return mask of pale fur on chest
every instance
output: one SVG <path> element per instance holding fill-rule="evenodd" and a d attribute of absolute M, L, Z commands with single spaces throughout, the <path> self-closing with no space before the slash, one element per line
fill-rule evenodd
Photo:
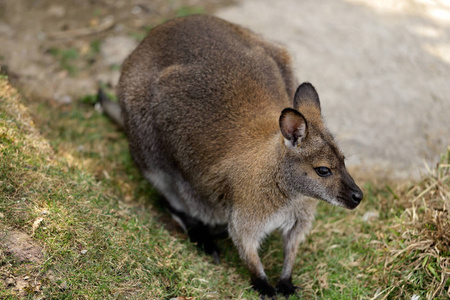
<path fill-rule="evenodd" d="M 283 234 L 287 234 L 294 226 L 299 226 L 302 228 L 303 236 L 300 240 L 303 240 L 304 236 L 308 233 L 311 228 L 315 213 L 316 210 L 317 200 L 306 197 L 303 196 L 293 200 L 287 205 L 283 207 L 272 215 L 263 226 L 262 231 L 263 238 L 275 230 L 279 229 Z"/>

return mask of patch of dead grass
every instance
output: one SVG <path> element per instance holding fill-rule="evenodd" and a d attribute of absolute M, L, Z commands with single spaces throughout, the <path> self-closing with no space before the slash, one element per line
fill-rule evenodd
<path fill-rule="evenodd" d="M 383 238 L 379 249 L 386 254 L 378 257 L 378 263 L 382 263 L 384 267 L 383 278 L 379 278 L 379 283 L 388 287 L 381 298 L 398 297 L 402 298 L 406 296 L 412 285 L 421 285 L 426 288 L 423 293 L 426 299 L 444 299 L 450 296 L 450 169 L 450 147 L 446 154 L 442 157 L 441 161 L 435 169 L 430 171 L 423 181 L 411 187 L 399 191 L 397 195 L 399 204 L 406 208 L 401 217 L 393 224 L 389 224 L 389 229 L 400 234 L 397 238 L 391 236 L 391 242 L 387 238 Z"/>

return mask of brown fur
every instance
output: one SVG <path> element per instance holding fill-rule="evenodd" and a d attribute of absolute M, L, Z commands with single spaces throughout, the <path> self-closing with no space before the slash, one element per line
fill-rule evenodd
<path fill-rule="evenodd" d="M 299 244 L 310 228 L 318 199 L 354 209 L 362 198 L 362 193 L 346 170 L 343 156 L 322 121 L 319 98 L 311 84 L 303 84 L 295 92 L 295 82 L 290 65 L 290 57 L 285 49 L 270 43 L 246 29 L 219 19 L 207 16 L 191 16 L 170 21 L 153 29 L 146 38 L 124 63 L 119 86 L 119 96 L 125 130 L 129 139 L 132 157 L 143 173 L 166 197 L 174 212 L 187 215 L 208 226 L 227 225 L 229 233 L 251 273 L 253 286 L 263 294 L 274 295 L 275 290 L 268 282 L 257 251 L 261 240 L 274 229 L 281 228 L 284 240 L 285 261 L 278 288 L 279 292 L 288 295 L 295 291 L 291 281 L 291 274 Z M 333 173 L 325 177 L 318 176 L 318 167 L 327 167 Z"/>

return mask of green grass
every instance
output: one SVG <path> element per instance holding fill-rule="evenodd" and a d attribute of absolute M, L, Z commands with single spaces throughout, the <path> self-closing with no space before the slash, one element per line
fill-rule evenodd
<path fill-rule="evenodd" d="M 16 91 L 8 86 L 4 77 L 0 79 L 0 233 L 13 229 L 27 233 L 37 245 L 45 249 L 43 258 L 35 262 L 21 261 L 0 246 L 0 298 L 43 296 L 56 299 L 95 298 L 169 299 L 175 297 L 193 297 L 197 299 L 257 299 L 258 295 L 249 287 L 249 273 L 242 264 L 230 240 L 220 241 L 222 264 L 216 266 L 177 230 L 157 201 L 158 195 L 137 171 L 129 155 L 125 136 L 107 119 L 92 108 L 92 96 L 69 106 L 53 106 L 47 103 L 29 102 L 26 108 Z M 447 239 L 449 197 L 448 152 L 436 173 L 417 183 L 395 186 L 364 185 L 365 199 L 357 210 L 349 211 L 320 202 L 312 232 L 301 245 L 292 281 L 303 288 L 298 292 L 302 299 L 372 299 L 377 295 L 382 299 L 409 299 L 415 294 L 424 299 L 447 299 L 450 287 L 448 271 L 450 264 L 450 246 Z M 282 243 L 279 234 L 272 234 L 262 246 L 261 256 L 270 280 L 275 283 L 282 267 Z M 8 278 L 22 278 L 26 276 L 33 278 L 20 290 L 5 283 Z M 367 211 L 379 211 L 379 218 L 368 222 L 362 218 Z"/>
<path fill-rule="evenodd" d="M 58 61 L 61 68 L 69 73 L 70 76 L 75 76 L 78 72 L 78 70 L 75 64 L 75 61 L 81 56 L 76 48 L 61 49 L 59 48 L 53 47 L 48 50 L 51 55 L 55 57 Z M 95 44 L 93 48 L 95 51 Z"/>
<path fill-rule="evenodd" d="M 182 17 L 194 14 L 203 14 L 205 13 L 205 9 L 203 7 L 195 6 L 183 6 L 176 10 L 176 16 L 178 17 Z"/>

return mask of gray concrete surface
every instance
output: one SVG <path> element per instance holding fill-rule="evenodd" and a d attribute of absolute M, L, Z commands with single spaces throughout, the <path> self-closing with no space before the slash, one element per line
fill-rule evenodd
<path fill-rule="evenodd" d="M 404 0 L 382 0 L 378 1 L 362 0 L 242 0 L 235 6 L 218 11 L 216 15 L 249 28 L 271 40 L 284 44 L 293 56 L 296 73 L 300 82 L 308 81 L 314 84 L 321 98 L 323 113 L 329 127 L 335 134 L 348 159 L 347 163 L 372 176 L 402 178 L 418 177 L 424 169 L 425 164 L 434 165 L 450 144 L 450 1 Z"/>

